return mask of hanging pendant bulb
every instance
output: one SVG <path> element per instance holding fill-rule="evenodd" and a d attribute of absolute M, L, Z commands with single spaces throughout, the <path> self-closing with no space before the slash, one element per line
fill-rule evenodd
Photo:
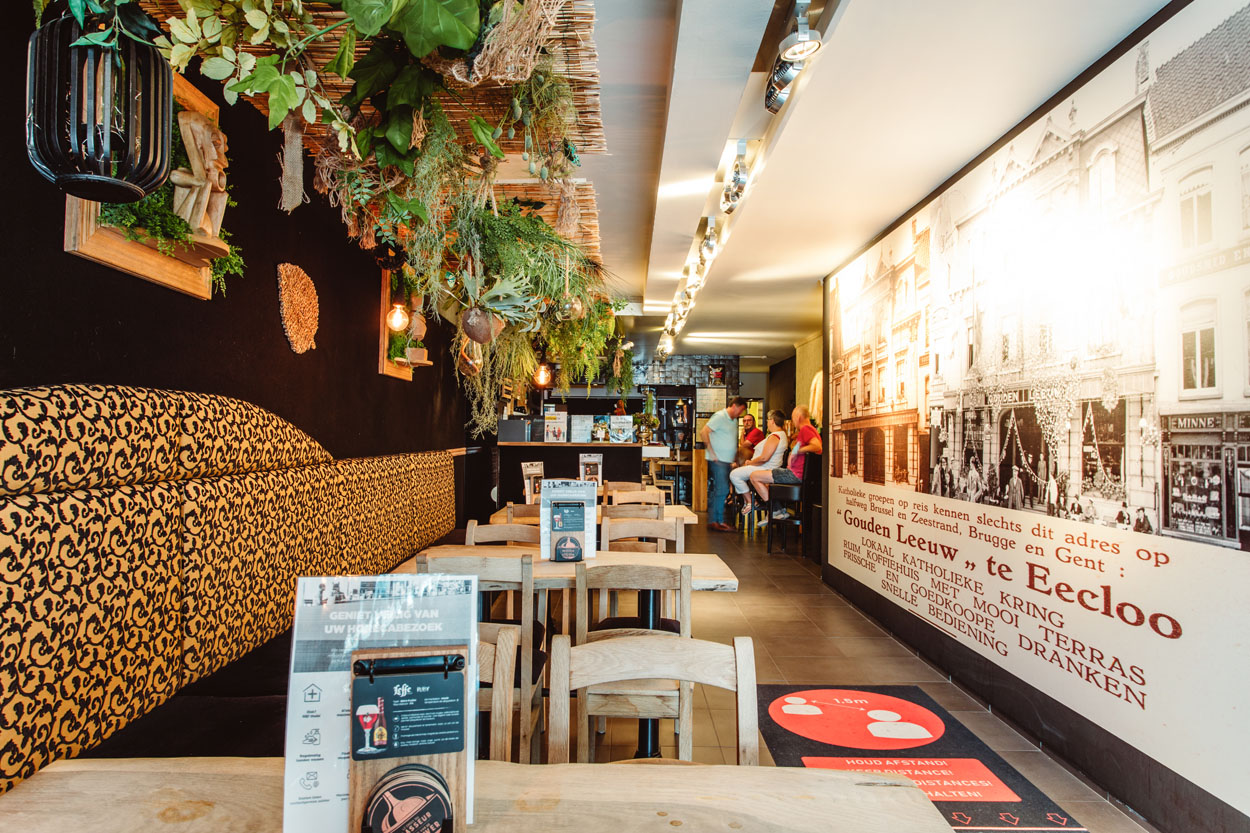
<path fill-rule="evenodd" d="M 131 203 L 148 196 L 167 181 L 170 173 L 173 71 L 154 45 L 117 33 L 116 45 L 72 45 L 85 35 L 106 31 L 112 18 L 87 14 L 84 32 L 63 1 L 48 8 L 49 15 L 58 15 L 31 35 L 28 47 L 26 133 L 28 157 L 40 174 L 66 192 L 84 199 L 115 203 Z"/>
<path fill-rule="evenodd" d="M 395 303 L 386 316 L 386 322 L 389 329 L 393 332 L 399 333 L 407 330 L 411 321 L 411 317 L 409 312 L 403 303 Z"/>
<path fill-rule="evenodd" d="M 534 387 L 541 389 L 545 389 L 551 385 L 553 377 L 552 367 L 545 359 L 539 362 L 532 379 Z"/>

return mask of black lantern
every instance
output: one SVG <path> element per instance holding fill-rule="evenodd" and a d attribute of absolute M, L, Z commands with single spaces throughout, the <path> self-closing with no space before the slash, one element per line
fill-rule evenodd
<path fill-rule="evenodd" d="M 72 45 L 85 34 L 64 2 L 57 2 L 48 11 L 59 16 L 39 28 L 30 38 L 28 52 L 27 150 L 31 162 L 44 177 L 68 193 L 89 200 L 116 203 L 136 202 L 165 184 L 170 173 L 173 71 L 154 45 L 119 34 L 116 46 Z M 86 31 L 108 28 L 110 18 L 87 16 Z"/>

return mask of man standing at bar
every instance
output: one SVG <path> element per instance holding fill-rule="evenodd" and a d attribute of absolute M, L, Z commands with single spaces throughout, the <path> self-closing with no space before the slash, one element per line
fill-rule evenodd
<path fill-rule="evenodd" d="M 736 396 L 725 409 L 719 411 L 710 418 L 701 431 L 701 439 L 706 450 L 706 459 L 711 482 L 708 499 L 708 528 L 722 531 L 734 531 L 734 527 L 725 523 L 725 505 L 730 486 L 729 475 L 738 451 L 738 430 L 737 421 L 745 411 L 747 406 L 746 400 Z"/>

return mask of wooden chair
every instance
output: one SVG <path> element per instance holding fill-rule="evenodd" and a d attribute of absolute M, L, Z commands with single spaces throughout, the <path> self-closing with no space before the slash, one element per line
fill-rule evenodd
<path fill-rule="evenodd" d="M 661 515 L 661 519 L 625 519 L 610 517 L 606 511 L 611 507 L 605 507 L 605 516 L 602 524 L 599 548 L 604 551 L 653 553 L 666 551 L 665 541 L 674 542 L 673 552 L 684 553 L 684 543 L 685 525 L 679 518 L 663 519 L 664 506 L 649 504 Z M 601 592 L 598 613 L 599 618 L 617 615 L 617 595 L 614 590 L 605 593 Z M 663 609 L 668 610 L 667 598 Z"/>
<path fill-rule="evenodd" d="M 636 565 L 587 566 L 583 563 L 577 565 L 575 575 L 576 645 L 604 638 L 658 633 L 645 628 L 641 617 L 616 617 L 616 595 L 619 590 L 660 591 L 667 597 L 675 591 L 678 596 L 674 618 L 661 618 L 659 632 L 687 638 L 691 637 L 692 615 L 691 599 L 692 569 L 688 564 L 679 568 Z M 610 687 L 598 687 L 587 694 L 591 699 L 589 714 L 598 718 L 597 728 L 600 733 L 606 731 L 606 717 L 638 717 L 638 701 L 648 701 L 648 716 L 678 718 L 679 686 L 689 685 L 668 680 L 636 680 Z M 592 631 L 589 618 L 589 596 L 592 589 L 598 591 L 600 600 L 599 623 Z M 611 594 L 612 617 L 605 617 L 605 600 Z M 661 609 L 667 610 L 667 599 Z"/>
<path fill-rule="evenodd" d="M 676 504 L 676 500 L 675 483 L 674 479 L 667 479 L 662 476 L 662 465 L 664 461 L 653 459 L 649 461 L 649 469 L 651 476 L 652 485 L 659 489 L 665 496 L 667 504 L 672 505 Z"/>
<path fill-rule="evenodd" d="M 611 490 L 606 493 L 606 502 L 610 504 L 657 504 L 664 505 L 664 494 L 660 491 L 647 489 L 639 490 Z"/>
<path fill-rule="evenodd" d="M 603 519 L 642 519 L 663 520 L 665 516 L 665 507 L 659 504 L 611 504 L 600 507 Z"/>
<path fill-rule="evenodd" d="M 477 655 L 479 683 L 490 684 L 490 688 L 478 688 L 478 711 L 490 713 L 489 760 L 509 762 L 511 758 L 511 743 L 517 649 L 521 638 L 520 626 L 481 622 L 478 626 L 479 642 Z"/>
<path fill-rule="evenodd" d="M 605 481 L 603 487 L 605 492 L 624 491 L 641 491 L 645 489 L 645 485 L 640 481 Z"/>
<path fill-rule="evenodd" d="M 651 552 L 666 552 L 665 542 L 673 542 L 674 546 L 673 552 L 684 553 L 684 542 L 685 526 L 680 518 L 666 519 L 627 519 L 607 517 L 606 514 L 601 526 L 601 537 L 600 548 L 605 551 Z"/>
<path fill-rule="evenodd" d="M 538 544 L 540 540 L 540 529 L 538 525 L 510 523 L 480 525 L 476 520 L 469 520 L 466 527 L 465 544 L 471 546 L 482 544 L 497 543 L 506 545 L 516 543 Z"/>
<path fill-rule="evenodd" d="M 548 729 L 548 762 L 568 763 L 570 750 L 570 692 L 577 691 L 578 728 L 587 727 L 589 719 L 587 688 L 629 680 L 670 679 L 718 687 L 736 692 L 738 751 L 738 765 L 758 765 L 759 759 L 753 643 L 749 637 L 735 637 L 733 646 L 700 640 L 651 635 L 633 636 L 599 640 L 574 647 L 566 634 L 554 638 L 550 683 L 550 717 Z M 678 753 L 680 760 L 693 759 L 693 695 L 680 697 L 679 710 L 680 739 Z M 578 731 L 578 760 L 589 759 L 589 731 Z"/>
<path fill-rule="evenodd" d="M 510 524 L 518 522 L 521 519 L 536 519 L 540 518 L 541 512 L 541 508 L 540 504 L 516 504 L 510 501 L 506 505 L 506 522 Z"/>
<path fill-rule="evenodd" d="M 514 696 L 520 717 L 520 761 L 537 763 L 539 748 L 532 740 L 540 726 L 543 713 L 541 676 L 546 662 L 546 655 L 537 649 L 535 642 L 535 596 L 533 574 L 533 556 L 529 554 L 472 555 L 462 554 L 432 554 L 422 553 L 417 556 L 417 573 L 437 572 L 458 575 L 477 575 L 479 591 L 519 591 L 521 605 L 519 621 L 512 623 L 520 626 L 519 672 L 514 673 Z M 483 548 L 482 553 L 489 553 L 491 548 Z"/>

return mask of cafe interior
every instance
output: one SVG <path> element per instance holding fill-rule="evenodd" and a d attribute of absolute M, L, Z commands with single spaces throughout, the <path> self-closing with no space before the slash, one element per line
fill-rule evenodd
<path fill-rule="evenodd" d="M 11 195 L 0 280 L 0 830 L 427 833 L 478 830 L 1249 833 L 1250 633 L 1250 193 L 1250 7 L 1242 0 L 950 0 L 36 0 L 10 4 L 3 141 Z"/>

